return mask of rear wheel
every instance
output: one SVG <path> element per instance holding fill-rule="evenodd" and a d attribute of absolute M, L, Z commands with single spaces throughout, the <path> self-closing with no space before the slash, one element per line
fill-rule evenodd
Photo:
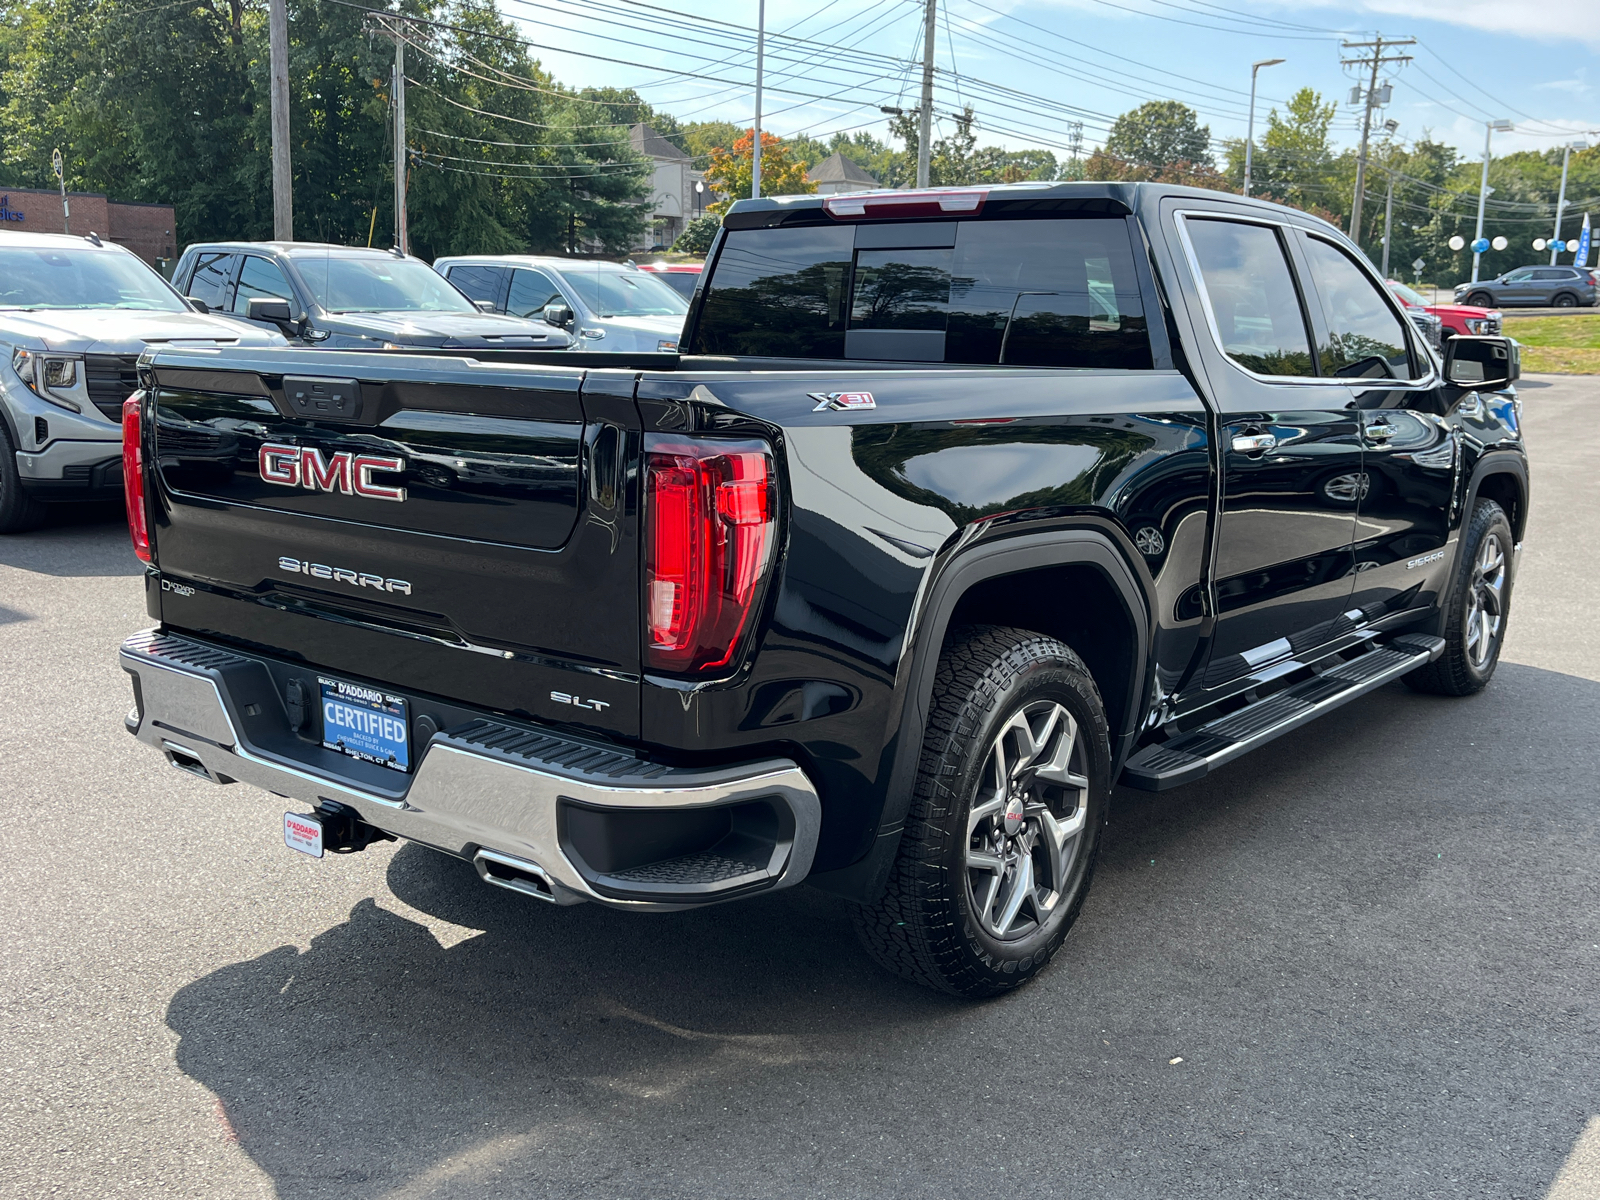
<path fill-rule="evenodd" d="M 1573 308 L 1577 306 L 1577 300 L 1576 296 L 1570 293 L 1561 293 L 1554 297 L 1553 302 L 1553 306 L 1559 308 Z"/>
<path fill-rule="evenodd" d="M 1509 614 L 1512 587 L 1513 535 L 1504 511 L 1493 500 L 1478 500 L 1467 529 L 1461 556 L 1446 605 L 1445 650 L 1437 660 L 1405 676 L 1406 683 L 1416 691 L 1459 696 L 1477 693 L 1490 681 L 1497 665 Z"/>
<path fill-rule="evenodd" d="M 36 528 L 43 522 L 47 511 L 45 505 L 27 494 L 21 485 L 13 444 L 4 423 L 0 421 L 0 534 L 23 532 Z"/>
<path fill-rule="evenodd" d="M 1494 307 L 1493 297 L 1489 293 L 1482 291 L 1470 293 L 1465 302 L 1468 306 L 1488 308 Z"/>
<path fill-rule="evenodd" d="M 864 946 L 882 965 L 915 982 L 965 997 L 989 996 L 1016 987 L 1036 974 L 1057 950 L 1084 901 L 1096 855 L 1109 787 L 1110 753 L 1107 721 L 1095 682 L 1075 652 L 1057 640 L 1017 628 L 975 627 L 954 635 L 941 658 L 912 806 L 885 893 L 875 904 L 858 909 L 856 927 Z"/>

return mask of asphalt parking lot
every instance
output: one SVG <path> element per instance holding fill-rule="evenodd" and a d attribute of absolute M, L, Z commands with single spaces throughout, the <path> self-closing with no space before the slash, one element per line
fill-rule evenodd
<path fill-rule="evenodd" d="M 1590 616 L 1600 585 L 1600 378 L 1523 380 L 1536 494 L 1503 663 L 1490 690 L 1466 701 L 1415 696 L 1396 684 L 1187 788 L 1157 796 L 1119 792 L 1093 892 L 1063 952 L 1039 982 L 995 1003 L 965 1006 L 887 977 L 856 948 L 845 903 L 805 888 L 745 904 L 668 917 L 551 908 L 482 886 L 467 866 L 408 845 L 315 862 L 283 849 L 278 799 L 242 786 L 218 788 L 172 770 L 121 730 L 130 692 L 113 658 L 120 639 L 148 623 L 119 511 L 89 511 L 0 543 L 0 907 L 8 937 L 0 964 L 0 1197 L 599 1197 L 1486 1197 L 1570 1200 L 1600 1196 L 1600 648 Z"/>

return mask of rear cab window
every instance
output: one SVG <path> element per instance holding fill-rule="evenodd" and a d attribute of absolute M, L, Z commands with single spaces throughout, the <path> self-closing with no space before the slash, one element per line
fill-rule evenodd
<path fill-rule="evenodd" d="M 911 221 L 729 230 L 709 279 L 689 354 L 1077 368 L 1152 369 L 1153 359 L 1128 223 L 1121 217 L 1075 216 L 1022 219 Z"/>

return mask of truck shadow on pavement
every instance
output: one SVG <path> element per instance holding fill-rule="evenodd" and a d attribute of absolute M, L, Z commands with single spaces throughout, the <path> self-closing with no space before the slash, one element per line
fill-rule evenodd
<path fill-rule="evenodd" d="M 967 1103 L 988 1078 L 1037 1114 L 1071 1109 L 1082 1171 L 1072 1196 L 1226 1195 L 1244 1179 L 1292 1180 L 1285 1195 L 1429 1196 L 1447 1172 L 1454 1194 L 1542 1195 L 1583 1120 L 1600 1108 L 1600 1058 L 1573 1003 L 1594 980 L 1594 962 L 1567 965 L 1565 946 L 1599 940 L 1592 870 L 1600 807 L 1577 779 L 1599 766 L 1591 740 L 1600 708 L 1600 683 L 1507 663 L 1488 694 L 1458 702 L 1385 689 L 1191 787 L 1157 796 L 1121 791 L 1084 918 L 1039 983 L 994 1003 L 966 1006 L 893 979 L 856 949 L 847 903 L 806 888 L 688 914 L 632 915 L 589 906 L 561 910 L 483 886 L 468 865 L 409 844 L 392 853 L 387 884 L 405 905 L 461 928 L 444 936 L 367 898 L 302 952 L 290 945 L 221 969 L 179 990 L 167 1011 L 181 1069 L 220 1098 L 221 1136 L 237 1140 L 288 1200 L 316 1197 L 830 1195 L 1059 1195 L 1060 1143 L 1037 1131 L 996 1159 L 993 1137 Z"/>

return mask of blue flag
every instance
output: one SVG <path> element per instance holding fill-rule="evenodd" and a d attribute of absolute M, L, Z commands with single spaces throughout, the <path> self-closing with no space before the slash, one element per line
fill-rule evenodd
<path fill-rule="evenodd" d="M 1591 234 L 1589 214 L 1585 213 L 1574 261 L 1574 266 L 1586 267 L 1590 248 Z"/>

